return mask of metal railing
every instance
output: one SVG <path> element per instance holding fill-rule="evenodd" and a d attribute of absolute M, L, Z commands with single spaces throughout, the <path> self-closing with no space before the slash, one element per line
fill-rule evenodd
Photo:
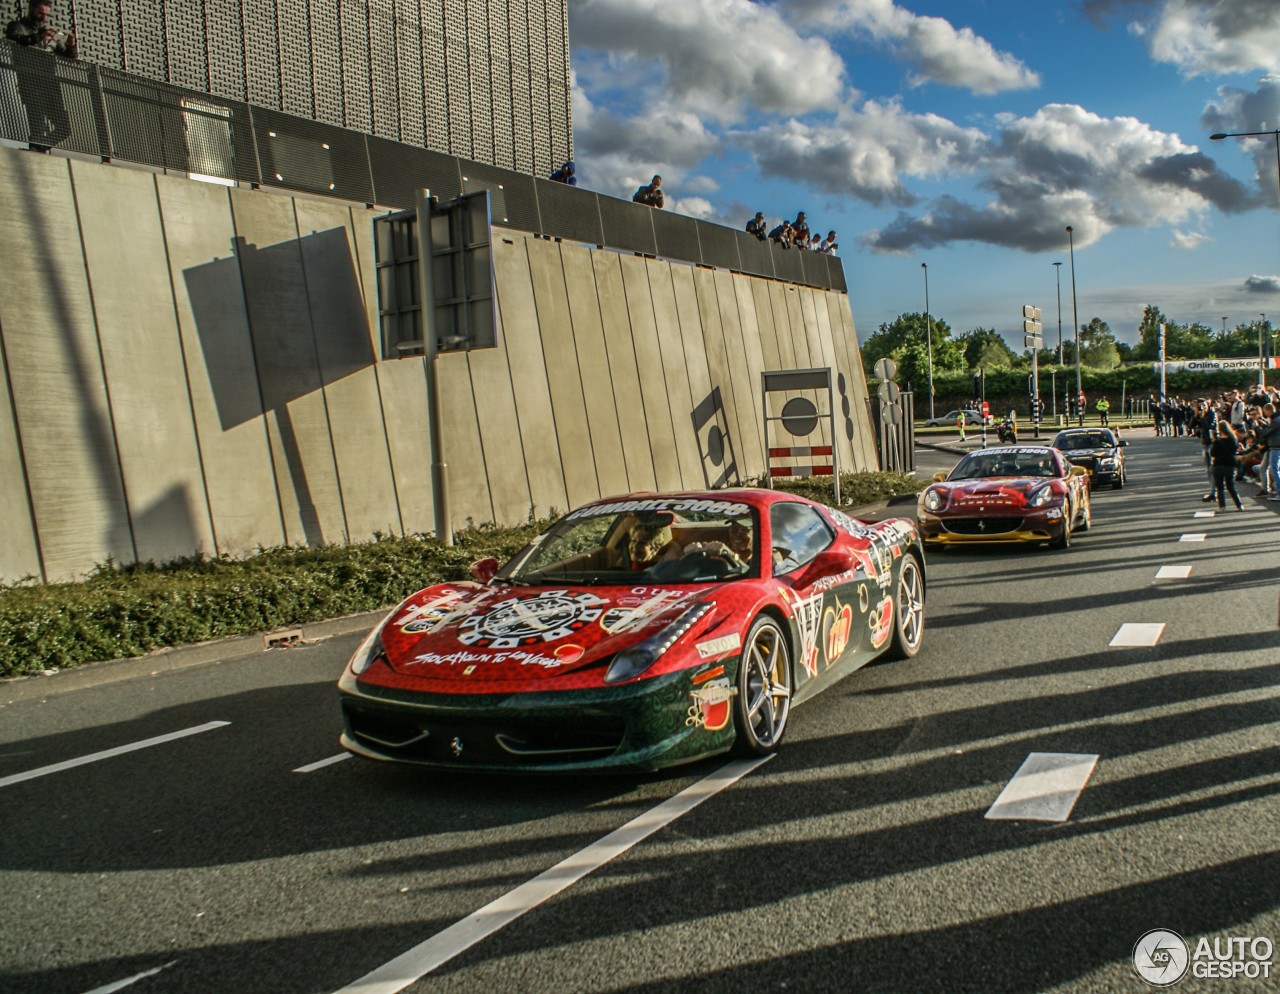
<path fill-rule="evenodd" d="M 843 292 L 848 290 L 840 258 L 816 252 L 784 249 L 739 230 L 512 171 L 167 84 L 82 61 L 65 59 L 0 40 L 0 138 L 115 160 L 123 160 L 208 179 L 298 191 L 398 209 L 412 207 L 416 191 L 425 188 L 445 200 L 488 188 L 491 194 L 494 224 L 557 238 Z"/>

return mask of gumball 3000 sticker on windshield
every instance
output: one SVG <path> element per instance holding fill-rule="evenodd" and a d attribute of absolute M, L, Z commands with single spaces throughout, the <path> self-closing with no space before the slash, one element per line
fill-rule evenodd
<path fill-rule="evenodd" d="M 487 613 L 467 618 L 462 624 L 459 639 L 462 644 L 484 648 L 508 649 L 555 641 L 580 630 L 600 617 L 607 600 L 588 593 L 571 593 L 567 591 L 548 591 L 529 598 L 515 597 L 498 603 Z"/>

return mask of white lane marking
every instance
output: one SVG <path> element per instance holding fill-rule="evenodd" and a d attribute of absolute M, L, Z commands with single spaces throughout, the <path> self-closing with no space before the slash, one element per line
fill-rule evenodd
<path fill-rule="evenodd" d="M 1113 647 L 1145 647 L 1154 646 L 1159 640 L 1165 627 L 1165 623 L 1124 623 L 1119 629 L 1109 644 Z"/>
<path fill-rule="evenodd" d="M 111 994 L 124 988 L 142 979 L 155 975 L 179 962 L 175 960 L 160 966 L 125 979 L 94 989 L 86 994 Z"/>
<path fill-rule="evenodd" d="M 1191 466 L 1191 464 L 1185 463 L 1179 463 L 1177 464 L 1169 464 L 1167 468 L 1187 468 Z"/>
<path fill-rule="evenodd" d="M 1188 577 L 1192 571 L 1192 565 L 1168 565 L 1160 567 L 1155 576 L 1156 579 L 1184 579 Z"/>
<path fill-rule="evenodd" d="M 1215 518 L 1216 512 L 1212 511 L 1196 511 L 1193 515 L 1194 518 Z"/>
<path fill-rule="evenodd" d="M 293 770 L 296 773 L 309 773 L 333 764 L 352 758 L 352 753 L 343 753 L 327 758 Z"/>
<path fill-rule="evenodd" d="M 1098 762 L 1099 755 L 1086 754 L 1030 753 L 988 811 L 984 817 L 993 820 L 1032 820 L 1061 822 L 1066 820 Z"/>
<path fill-rule="evenodd" d="M 228 721 L 214 721 L 205 724 L 89 755 L 40 768 L 0 779 L 0 788 L 79 766 L 160 744 L 228 725 Z"/>
<path fill-rule="evenodd" d="M 738 760 L 730 763 L 551 868 L 337 992 L 341 994 L 395 994 L 573 884 L 760 766 L 771 756 L 750 760 Z"/>
<path fill-rule="evenodd" d="M 1205 541 L 1207 535 L 1204 533 L 1189 533 L 1180 535 L 1179 542 L 1200 542 Z"/>

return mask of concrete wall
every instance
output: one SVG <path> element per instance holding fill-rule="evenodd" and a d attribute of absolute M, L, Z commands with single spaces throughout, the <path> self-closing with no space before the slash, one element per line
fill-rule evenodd
<path fill-rule="evenodd" d="M 357 542 L 433 528 L 423 359 L 377 360 L 372 222 L 376 212 L 354 205 L 206 184 L 107 165 L 0 149 L 0 256 L 7 260 L 0 300 L 0 581 L 76 579 L 104 561 L 164 561 L 194 553 L 244 555 L 264 546 Z M 825 366 L 837 378 L 835 439 L 844 468 L 875 468 L 864 381 L 848 298 L 844 295 L 495 229 L 494 249 L 500 347 L 438 358 L 453 524 L 516 523 L 601 496 L 641 489 L 699 488 L 743 482 L 764 473 L 761 370 Z M 783 440 L 771 429 L 772 444 L 815 444 L 832 436 L 825 424 L 814 437 Z"/>

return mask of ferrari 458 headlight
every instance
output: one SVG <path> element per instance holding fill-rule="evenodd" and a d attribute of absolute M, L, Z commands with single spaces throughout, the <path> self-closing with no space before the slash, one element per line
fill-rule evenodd
<path fill-rule="evenodd" d="M 1048 485 L 1043 485 L 1028 493 L 1027 506 L 1031 508 L 1035 508 L 1042 507 L 1049 503 L 1054 496 L 1052 487 Z"/>
<path fill-rule="evenodd" d="M 714 602 L 705 602 L 690 607 L 670 624 L 657 633 L 629 648 L 618 653 L 611 662 L 603 681 L 610 684 L 625 681 L 642 673 L 655 663 L 679 638 L 687 632 L 704 616 L 714 608 Z"/>
<path fill-rule="evenodd" d="M 351 673 L 355 675 L 359 675 L 366 671 L 379 657 L 386 659 L 381 638 L 383 630 L 392 617 L 400 610 L 401 604 L 383 619 L 367 636 L 353 655 L 348 665 Z"/>
<path fill-rule="evenodd" d="M 923 503 L 925 509 L 929 511 L 935 512 L 941 509 L 946 503 L 946 491 L 941 491 L 930 487 L 924 494 Z"/>

